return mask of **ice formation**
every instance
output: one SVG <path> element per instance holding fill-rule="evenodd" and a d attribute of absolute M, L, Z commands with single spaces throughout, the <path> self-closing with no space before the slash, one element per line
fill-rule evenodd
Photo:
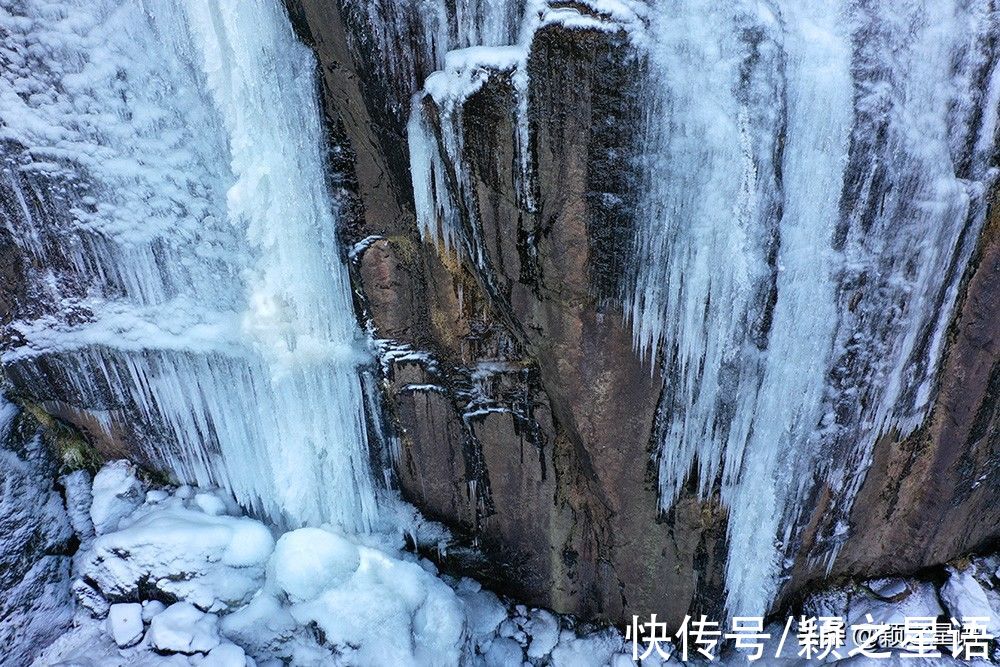
<path fill-rule="evenodd" d="M 108 429 L 116 420 L 148 424 L 170 437 L 145 443 L 144 457 L 186 481 L 225 486 L 244 504 L 290 526 L 331 522 L 355 531 L 369 526 L 376 514 L 358 367 L 369 359 L 353 310 L 347 274 L 337 243 L 338 205 L 328 188 L 312 53 L 296 39 L 282 5 L 271 0 L 207 3 L 198 0 L 148 3 L 102 0 L 95 2 L 16 3 L 0 14 L 4 82 L 0 89 L 1 178 L 14 196 L 13 208 L 4 208 L 2 221 L 39 268 L 30 283 L 40 311 L 8 327 L 19 345 L 5 353 L 4 364 L 26 376 L 53 372 Z M 30 363 L 41 354 L 48 363 Z"/>
<path fill-rule="evenodd" d="M 508 45 L 516 42 L 528 0 L 407 0 L 348 0 L 346 5 L 358 12 L 364 19 L 365 36 L 374 44 L 374 52 L 380 56 L 378 65 L 400 101 L 407 101 L 430 73 L 443 67 L 447 53 L 457 49 Z M 398 45 L 413 43 L 413 48 L 400 49 Z"/>
<path fill-rule="evenodd" d="M 225 491 L 186 487 L 149 489 L 143 502 L 119 518 L 118 529 L 99 535 L 77 559 L 75 591 L 81 604 L 73 628 L 38 656 L 36 666 L 85 659 L 96 665 L 190 664 L 235 667 L 278 660 L 297 665 L 519 665 L 528 660 L 560 667 L 603 666 L 626 653 L 622 637 L 614 631 L 576 631 L 570 622 L 544 610 L 510 606 L 472 580 L 441 576 L 429 561 L 404 550 L 400 532 L 374 532 L 363 537 L 349 536 L 332 527 L 295 529 L 276 537 L 266 525 L 244 516 Z M 145 486 L 125 462 L 111 462 L 95 478 L 118 480 L 118 485 L 98 484 L 92 489 L 95 506 L 117 506 L 119 489 Z M 441 537 L 433 525 L 409 526 L 418 544 Z"/>
<path fill-rule="evenodd" d="M 527 212 L 535 210 L 528 110 L 528 63 L 532 42 L 537 31 L 548 26 L 558 25 L 570 30 L 594 30 L 604 32 L 637 31 L 643 15 L 642 6 L 607 0 L 589 0 L 579 3 L 587 12 L 575 7 L 554 7 L 542 0 L 530 0 L 515 39 L 509 43 L 488 41 L 481 45 L 453 50 L 441 58 L 440 69 L 426 76 L 421 93 L 414 95 L 407 131 L 415 210 L 422 237 L 441 244 L 448 251 L 470 259 L 479 270 L 479 277 L 489 286 L 493 277 L 488 266 L 464 151 L 463 107 L 467 100 L 493 77 L 507 76 L 514 90 L 516 122 L 513 140 L 519 164 L 515 186 L 522 206 Z"/>
<path fill-rule="evenodd" d="M 999 20 L 990 2 L 887 2 L 864 6 L 845 2 L 591 2 L 563 6 L 529 1 L 517 41 L 456 50 L 435 58 L 440 70 L 427 76 L 410 115 L 408 134 L 418 224 L 423 236 L 470 260 L 487 288 L 492 275 L 481 239 L 463 144 L 463 104 L 492 77 L 509 76 L 517 97 L 521 208 L 532 211 L 526 67 L 534 31 L 556 22 L 569 29 L 625 30 L 647 61 L 640 195 L 633 258 L 622 289 L 624 306 L 638 352 L 661 366 L 665 381 L 658 426 L 661 503 L 668 510 L 694 470 L 700 495 L 720 491 L 729 513 L 728 607 L 731 613 L 764 613 L 774 598 L 794 543 L 800 509 L 821 482 L 829 486 L 834 502 L 814 556 L 830 566 L 846 535 L 847 517 L 877 437 L 891 431 L 909 434 L 921 423 L 933 398 L 934 378 L 959 285 L 984 221 L 986 192 L 996 173 L 988 166 L 997 127 L 1000 76 L 995 43 L 987 38 Z"/>
<path fill-rule="evenodd" d="M 508 604 L 470 579 L 455 579 L 439 573 L 431 562 L 403 549 L 399 532 L 374 532 L 363 537 L 349 536 L 332 527 L 296 529 L 276 536 L 262 523 L 244 516 L 226 492 L 216 489 L 159 487 L 148 490 L 143 503 L 121 518 L 119 529 L 99 536 L 78 558 L 74 571 L 79 607 L 72 627 L 36 658 L 35 667 L 54 664 L 127 665 L 215 665 L 230 667 L 271 664 L 507 667 L 513 665 L 564 667 L 625 667 L 632 664 L 632 644 L 615 629 L 583 626 L 549 611 Z M 809 594 L 795 613 L 844 618 L 848 624 L 863 623 L 870 614 L 874 623 L 902 623 L 905 618 L 986 616 L 1000 619 L 1000 556 L 986 556 L 949 569 L 938 578 L 944 585 L 913 579 L 876 580 Z M 761 663 L 801 667 L 818 662 L 795 657 L 795 649 Z M 765 650 L 773 656 L 782 637 L 783 622 L 766 627 Z M 144 485 L 126 466 L 112 463 L 110 472 L 116 479 L 132 478 L 129 487 Z M 746 655 L 738 650 L 717 656 L 722 665 L 746 665 Z M 115 504 L 114 488 L 94 487 L 94 503 Z M 425 533 L 414 525 L 418 544 L 439 538 L 433 528 Z M 660 646 L 669 655 L 679 648 L 668 639 Z M 945 655 L 934 664 L 966 665 Z M 640 663 L 645 667 L 661 665 L 655 654 Z M 850 637 L 842 655 L 854 647 Z M 836 664 L 866 664 L 849 659 Z"/>
<path fill-rule="evenodd" d="M 659 467 L 662 504 L 669 509 L 694 466 L 702 495 L 719 488 L 729 512 L 728 608 L 732 614 L 765 612 L 779 587 L 784 557 L 795 550 L 793 534 L 801 504 L 820 482 L 828 484 L 834 501 L 830 533 L 821 537 L 821 557 L 832 563 L 846 530 L 846 518 L 876 437 L 893 429 L 907 434 L 919 425 L 930 404 L 935 373 L 958 286 L 985 217 L 984 191 L 995 176 L 987 165 L 996 130 L 995 114 L 976 115 L 979 108 L 994 109 L 1000 90 L 994 42 L 984 36 L 997 28 L 996 10 L 987 2 L 756 2 L 653 2 L 646 42 L 650 58 L 645 132 L 649 140 L 631 283 L 626 285 L 625 302 L 638 350 L 662 364 L 665 386 L 661 412 Z"/>

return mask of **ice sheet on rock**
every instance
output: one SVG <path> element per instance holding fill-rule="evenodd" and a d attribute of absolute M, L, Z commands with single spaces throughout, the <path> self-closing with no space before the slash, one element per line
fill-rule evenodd
<path fill-rule="evenodd" d="M 635 11 L 623 3 L 582 3 L 576 7 L 550 7 L 548 3 L 531 0 L 516 40 L 470 46 L 447 52 L 437 70 L 427 76 L 421 93 L 414 96 L 407 131 L 415 209 L 422 237 L 442 244 L 446 250 L 468 258 L 479 268 L 481 277 L 489 283 L 492 277 L 486 265 L 484 245 L 480 237 L 479 222 L 473 217 L 477 207 L 472 199 L 470 167 L 464 155 L 463 104 L 494 76 L 508 76 L 515 92 L 515 135 L 512 139 L 519 161 L 515 186 L 524 209 L 531 211 L 537 208 L 533 193 L 528 110 L 528 59 L 535 32 L 547 26 L 558 25 L 570 30 L 628 31 L 634 35 L 640 22 Z M 427 106 L 432 99 L 435 107 L 433 116 L 429 114 Z M 596 13 L 582 13 L 585 7 L 591 7 Z"/>
<path fill-rule="evenodd" d="M 281 3 L 273 0 L 210 3 L 180 0 L 148 4 L 117 0 L 66 2 L 16 3 L 0 17 L 2 70 L 0 90 L 0 184 L 7 202 L 0 221 L 38 268 L 28 283 L 40 311 L 8 328 L 22 343 L 4 354 L 5 363 L 17 363 L 31 383 L 35 355 L 43 354 L 62 372 L 77 403 L 94 406 L 98 423 L 116 419 L 140 424 L 147 457 L 184 481 L 226 486 L 243 504 L 293 526 L 331 521 L 352 530 L 366 528 L 377 515 L 369 468 L 362 391 L 356 367 L 370 360 L 355 319 L 347 273 L 337 245 L 338 204 L 329 193 L 312 53 L 296 39 Z"/>
<path fill-rule="evenodd" d="M 502 46 L 516 43 L 526 6 L 533 3 L 526 0 L 458 0 L 454 3 L 443 0 L 376 0 L 372 2 L 349 0 L 347 5 L 356 9 L 365 18 L 360 37 L 366 45 L 374 46 L 381 75 L 397 101 L 404 104 L 422 85 L 428 74 L 443 67 L 446 54 L 452 50 L 480 46 Z"/>
<path fill-rule="evenodd" d="M 638 351 L 660 365 L 665 382 L 661 407 L 658 460 L 662 507 L 667 510 L 684 487 L 693 466 L 701 495 L 718 490 L 728 509 L 727 607 L 730 613 L 761 614 L 776 595 L 786 556 L 794 555 L 801 503 L 820 482 L 832 489 L 833 504 L 813 557 L 829 566 L 847 535 L 848 514 L 877 436 L 896 427 L 906 435 L 920 423 L 932 399 L 934 375 L 959 282 L 985 218 L 983 193 L 995 177 L 987 164 L 996 130 L 995 113 L 978 113 L 996 94 L 996 43 L 982 38 L 996 27 L 996 10 L 986 3 L 889 1 L 871 4 L 683 0 L 651 3 L 645 40 L 650 62 L 645 133 L 648 138 L 632 269 L 623 297 Z"/>

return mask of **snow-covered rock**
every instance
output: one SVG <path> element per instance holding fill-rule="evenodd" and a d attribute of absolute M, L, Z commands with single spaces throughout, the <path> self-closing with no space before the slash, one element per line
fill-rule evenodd
<path fill-rule="evenodd" d="M 60 480 L 64 489 L 67 510 L 70 522 L 81 543 L 80 549 L 87 549 L 95 535 L 95 530 L 90 513 L 92 502 L 92 482 L 90 474 L 84 470 L 77 470 L 64 475 Z"/>
<path fill-rule="evenodd" d="M 128 517 L 127 526 L 118 531 L 99 535 L 81 567 L 84 575 L 96 584 L 104 596 L 112 600 L 137 600 L 140 586 L 148 584 L 166 595 L 188 601 L 207 611 L 214 611 L 243 604 L 263 584 L 265 565 L 275 544 L 270 530 L 260 522 L 248 518 L 208 515 L 198 509 L 191 509 L 183 498 L 176 498 L 145 506 Z"/>
<path fill-rule="evenodd" d="M 142 602 L 142 619 L 145 623 L 149 623 L 153 617 L 166 609 L 166 605 L 158 600 L 150 600 Z"/>
<path fill-rule="evenodd" d="M 976 571 L 973 565 L 962 570 L 952 567 L 947 567 L 948 579 L 941 589 L 940 596 L 952 617 L 959 620 L 977 617 L 989 619 L 987 623 L 988 632 L 994 636 L 1000 636 L 1000 620 L 993 611 L 986 593 L 975 577 Z"/>
<path fill-rule="evenodd" d="M 621 635 L 611 629 L 582 636 L 578 636 L 573 632 L 566 630 L 560 633 L 560 639 L 558 645 L 552 650 L 551 659 L 553 667 L 604 667 L 609 664 L 613 656 L 621 652 L 623 647 L 623 641 Z"/>
<path fill-rule="evenodd" d="M 189 654 L 196 653 L 206 653 L 220 645 L 217 616 L 210 614 L 206 614 L 187 602 L 177 602 L 151 619 L 149 633 L 149 638 L 153 647 L 159 651 Z"/>
<path fill-rule="evenodd" d="M 245 651 L 241 648 L 231 643 L 223 643 L 212 649 L 205 658 L 199 663 L 199 667 L 244 667 L 247 663 Z"/>
<path fill-rule="evenodd" d="M 494 634 L 500 623 L 507 618 L 507 610 L 494 593 L 483 589 L 478 583 L 470 579 L 463 579 L 458 588 L 458 595 L 464 604 L 468 627 L 471 636 L 474 640 L 479 641 Z M 475 585 L 468 585 L 467 581 Z"/>
<path fill-rule="evenodd" d="M 555 615 L 545 610 L 535 608 L 531 614 L 526 630 L 531 637 L 531 642 L 527 650 L 528 656 L 532 658 L 540 658 L 549 654 L 559 642 L 560 632 L 559 622 Z"/>
<path fill-rule="evenodd" d="M 117 646 L 123 648 L 131 646 L 137 643 L 142 639 L 144 628 L 142 615 L 143 609 L 142 605 L 138 603 L 121 603 L 110 606 L 107 621 L 111 634 Z"/>
<path fill-rule="evenodd" d="M 145 494 L 145 503 L 117 520 L 121 528 L 97 536 L 83 556 L 75 587 L 79 601 L 103 621 L 83 613 L 75 629 L 51 648 L 39 664 L 248 666 L 257 664 L 446 666 L 624 667 L 631 664 L 630 647 L 613 627 L 592 632 L 549 611 L 506 604 L 472 579 L 453 580 L 417 555 L 403 551 L 401 535 L 393 532 L 346 536 L 325 528 L 303 528 L 285 533 L 275 542 L 268 527 L 249 518 L 233 516 L 234 506 L 215 491 L 184 488 Z M 847 625 L 863 622 L 900 623 L 907 617 L 943 615 L 938 594 L 957 615 L 981 615 L 998 596 L 991 583 L 992 561 L 981 559 L 965 571 L 953 570 L 942 592 L 931 582 L 908 579 L 885 579 L 818 592 L 808 597 L 796 614 L 844 617 Z M 787 654 L 769 664 L 804 667 L 811 663 Z M 768 654 L 773 655 L 783 627 L 769 626 Z M 729 654 L 721 664 L 745 664 L 745 656 Z M 149 595 L 181 598 L 169 607 Z M 659 659 L 644 659 L 641 667 L 659 667 Z M 850 635 L 841 653 L 845 658 L 852 647 Z M 943 657 L 937 665 L 960 664 Z M 856 659 L 838 664 L 866 664 Z"/>
<path fill-rule="evenodd" d="M 467 623 L 463 607 L 454 590 L 414 562 L 402 560 L 372 548 L 358 546 L 358 568 L 345 579 L 311 599 L 291 605 L 289 611 L 299 625 L 315 624 L 323 633 L 327 643 L 336 647 L 348 663 L 365 664 L 421 665 L 425 664 L 448 665 L 457 663 L 462 653 Z"/>
<path fill-rule="evenodd" d="M 501 637 L 497 637 L 489 643 L 483 655 L 486 667 L 507 667 L 513 665 L 521 665 L 524 661 L 524 653 L 520 644 L 512 639 Z"/>
<path fill-rule="evenodd" d="M 90 514 L 95 531 L 99 535 L 117 530 L 122 519 L 136 510 L 143 502 L 146 491 L 144 483 L 139 480 L 136 467 L 127 461 L 119 460 L 105 465 L 94 477 L 91 489 L 92 499 Z"/>
<path fill-rule="evenodd" d="M 326 589 L 338 585 L 353 574 L 361 562 L 357 547 L 347 540 L 328 531 L 315 528 L 303 528 L 285 534 L 278 540 L 268 569 L 270 579 L 282 589 L 294 603 L 313 599 Z"/>

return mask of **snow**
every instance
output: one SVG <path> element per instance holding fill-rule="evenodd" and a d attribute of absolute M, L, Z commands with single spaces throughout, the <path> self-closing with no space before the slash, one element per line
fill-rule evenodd
<path fill-rule="evenodd" d="M 314 599 L 327 588 L 340 585 L 355 572 L 360 564 L 360 555 L 357 547 L 346 539 L 325 530 L 310 528 L 303 528 L 283 535 L 278 541 L 269 565 L 269 577 L 294 603 Z"/>
<path fill-rule="evenodd" d="M 100 535 L 117 530 L 122 519 L 130 514 L 143 503 L 146 491 L 144 484 L 138 479 L 136 466 L 126 461 L 120 460 L 105 466 L 95 475 L 91 489 L 93 499 L 90 508 L 90 514 L 96 534 Z"/>
<path fill-rule="evenodd" d="M 244 667 L 247 663 L 246 656 L 243 649 L 233 644 L 221 644 L 211 650 L 205 658 L 199 663 L 199 667 Z"/>
<path fill-rule="evenodd" d="M 468 628 L 471 638 L 480 641 L 495 634 L 498 627 L 507 617 L 507 610 L 495 594 L 490 591 L 482 589 L 477 582 L 475 587 L 470 587 L 467 582 L 473 581 L 468 579 L 463 579 L 460 583 L 458 589 L 458 596 L 464 605 Z"/>
<path fill-rule="evenodd" d="M 620 634 L 612 630 L 608 630 L 594 633 L 580 637 L 569 631 L 563 631 L 560 635 L 559 644 L 552 650 L 551 657 L 553 667 L 603 667 L 609 664 L 613 657 L 623 651 L 623 641 Z"/>
<path fill-rule="evenodd" d="M 144 630 L 143 619 L 143 606 L 139 603 L 121 603 L 111 605 L 108 614 L 107 621 L 109 625 L 111 635 L 117 646 L 124 648 L 136 644 L 143 636 Z"/>
<path fill-rule="evenodd" d="M 967 619 L 976 617 L 990 620 L 986 622 L 987 631 L 995 637 L 1000 637 L 1000 616 L 992 607 L 985 591 L 975 577 L 975 567 L 971 566 L 961 570 L 955 567 L 947 568 L 948 578 L 940 592 L 941 599 L 951 616 L 956 619 Z"/>
<path fill-rule="evenodd" d="M 523 652 L 521 647 L 515 640 L 499 637 L 492 640 L 489 644 L 483 656 L 486 667 L 508 667 L 512 665 L 521 665 L 523 661 Z"/>
<path fill-rule="evenodd" d="M 206 653 L 220 644 L 220 637 L 218 631 L 218 620 L 216 616 L 204 613 L 188 602 L 177 602 L 152 618 L 150 624 L 149 635 L 152 646 L 159 651 L 191 654 L 197 652 Z"/>
<path fill-rule="evenodd" d="M 833 500 L 812 557 L 830 567 L 848 533 L 850 510 L 879 435 L 895 429 L 904 437 L 920 424 L 932 399 L 934 378 L 958 286 L 986 215 L 982 193 L 995 176 L 988 166 L 996 128 L 995 114 L 982 115 L 976 74 L 996 59 L 995 46 L 983 37 L 996 27 L 991 9 L 954 0 L 916 4 L 900 0 L 875 3 L 870 9 L 842 0 L 820 3 L 734 1 L 686 0 L 650 5 L 641 45 L 649 54 L 639 214 L 623 304 L 638 353 L 663 366 L 664 390 L 658 457 L 661 507 L 667 512 L 693 473 L 701 496 L 719 491 L 728 511 L 727 604 L 730 614 L 766 613 L 775 596 L 803 516 L 802 502 L 825 484 Z M 996 76 L 990 76 L 984 98 L 995 99 Z"/>
<path fill-rule="evenodd" d="M 148 623 L 155 616 L 166 609 L 166 605 L 162 602 L 158 600 L 147 600 L 142 603 L 142 610 L 141 615 L 143 622 Z"/>
<path fill-rule="evenodd" d="M 247 518 L 204 514 L 190 499 L 175 497 L 168 501 L 142 507 L 126 519 L 127 526 L 119 531 L 98 536 L 81 564 L 82 573 L 106 594 L 118 597 L 135 597 L 141 586 L 150 585 L 164 594 L 190 601 L 203 609 L 215 611 L 243 603 L 260 587 L 264 577 L 264 569 L 275 543 L 270 530 L 260 523 Z"/>
<path fill-rule="evenodd" d="M 569 30 L 625 31 L 635 37 L 640 22 L 636 12 L 623 2 L 582 2 L 596 11 L 596 15 L 585 14 L 577 7 L 550 7 L 547 2 L 529 0 L 517 39 L 506 43 L 493 41 L 448 51 L 437 69 L 425 78 L 422 92 L 414 96 L 407 131 L 415 209 L 422 238 L 442 244 L 446 251 L 470 258 L 480 269 L 485 269 L 483 242 L 478 237 L 478 221 L 462 219 L 463 212 L 470 216 L 477 208 L 470 198 L 469 169 L 465 161 L 463 141 L 463 104 L 494 76 L 509 75 L 516 96 L 516 127 L 513 141 L 517 149 L 519 165 L 516 188 L 525 210 L 536 209 L 531 186 L 531 158 L 529 154 L 528 81 L 527 63 L 535 32 L 547 26 L 559 25 Z M 436 109 L 437 123 L 428 114 L 427 105 L 432 101 Z M 458 187 L 449 187 L 449 169 L 455 175 Z"/>
<path fill-rule="evenodd" d="M 346 534 L 331 526 L 290 530 L 273 542 L 269 528 L 250 517 L 212 514 L 220 505 L 197 500 L 212 495 L 228 506 L 218 490 L 162 487 L 161 494 L 120 519 L 121 529 L 95 537 L 89 551 L 76 557 L 92 599 L 78 614 L 73 627 L 41 655 L 37 666 L 86 659 L 101 667 L 159 664 L 233 666 L 278 664 L 495 666 L 616 667 L 631 664 L 631 646 L 615 628 L 595 628 L 545 610 L 510 604 L 469 578 L 456 579 L 440 574 L 434 564 L 402 549 L 402 533 L 412 530 L 415 543 L 428 544 L 441 537 L 433 525 L 397 507 L 398 520 L 386 533 Z M 795 615 L 844 617 L 848 625 L 866 621 L 869 614 L 875 623 L 902 623 L 905 618 L 946 616 L 938 596 L 952 613 L 995 616 L 989 605 L 997 599 L 990 576 L 1000 559 L 977 558 L 963 571 L 951 567 L 940 591 L 933 582 L 901 578 L 883 579 L 813 593 L 794 611 Z M 237 572 L 255 573 L 241 600 L 218 605 L 205 591 L 229 591 Z M 772 655 L 783 629 L 775 625 L 768 645 Z M 794 657 L 773 662 L 798 667 L 811 663 Z M 729 654 L 720 664 L 743 664 L 745 656 Z M 104 612 L 87 613 L 96 600 L 104 602 Z M 180 598 L 168 606 L 155 598 Z M 944 657 L 937 664 L 957 664 Z"/>
<path fill-rule="evenodd" d="M 95 535 L 94 523 L 90 515 L 90 510 L 92 506 L 91 479 L 89 473 L 84 470 L 77 470 L 64 475 L 60 479 L 64 491 L 68 516 L 74 532 L 81 539 L 81 549 L 88 548 Z"/>
<path fill-rule="evenodd" d="M 314 598 L 294 605 L 289 610 L 299 625 L 316 624 L 323 632 L 326 640 L 359 664 L 387 664 L 408 665 L 457 663 L 462 652 L 465 620 L 462 607 L 453 590 L 416 563 L 394 559 L 374 549 L 359 547 L 360 564 L 351 577 L 338 586 L 329 588 Z M 411 637 L 407 642 L 372 636 L 373 629 L 390 628 L 395 637 Z"/>
<path fill-rule="evenodd" d="M 440 574 L 431 562 L 403 550 L 403 533 L 425 548 L 448 538 L 439 525 L 421 519 L 411 507 L 386 503 L 396 519 L 384 525 L 385 533 L 347 534 L 332 526 L 293 529 L 273 540 L 271 529 L 253 518 L 216 513 L 222 506 L 229 512 L 231 503 L 217 490 L 184 486 L 159 488 L 145 494 L 146 502 L 119 519 L 120 529 L 98 535 L 76 559 L 79 569 L 74 589 L 82 605 L 74 627 L 45 652 L 39 665 L 88 658 L 100 665 L 185 664 L 269 664 L 269 660 L 297 664 L 414 665 L 521 665 L 526 659 L 563 665 L 584 664 L 622 652 L 622 640 L 615 631 L 574 632 L 571 624 L 548 611 L 510 605 L 472 579 L 455 579 Z M 102 479 L 119 478 L 123 465 L 112 461 L 97 476 Z M 101 485 L 94 499 L 107 501 L 122 485 Z"/>
<path fill-rule="evenodd" d="M 559 641 L 560 635 L 560 629 L 558 620 L 553 613 L 541 609 L 532 611 L 527 628 L 532 638 L 527 650 L 527 655 L 531 658 L 540 658 L 550 653 L 555 647 Z"/>

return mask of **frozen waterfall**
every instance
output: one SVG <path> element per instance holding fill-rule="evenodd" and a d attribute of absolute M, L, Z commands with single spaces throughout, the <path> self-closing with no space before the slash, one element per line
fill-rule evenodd
<path fill-rule="evenodd" d="M 933 397 L 934 377 L 960 282 L 984 221 L 986 188 L 994 176 L 988 164 L 996 130 L 996 114 L 976 111 L 996 108 L 999 91 L 995 47 L 998 14 L 988 0 L 929 0 L 778 2 L 686 0 L 654 3 L 648 33 L 650 66 L 645 127 L 647 149 L 633 271 L 624 296 L 637 348 L 663 367 L 665 384 L 661 406 L 659 467 L 662 505 L 669 509 L 694 467 L 701 495 L 718 489 L 729 511 L 728 608 L 732 614 L 758 614 L 767 610 L 780 585 L 786 556 L 793 554 L 801 504 L 823 484 L 832 492 L 830 531 L 819 538 L 821 557 L 832 563 L 845 532 L 853 497 L 864 476 L 875 439 L 892 429 L 907 434 L 920 425 Z"/>
<path fill-rule="evenodd" d="M 337 241 L 338 204 L 329 187 L 312 53 L 296 39 L 282 5 L 275 0 L 223 1 L 68 0 L 44 3 L 7 0 L 0 11 L 0 77 L 2 222 L 36 264 L 31 287 L 38 312 L 9 326 L 7 336 L 16 342 L 3 358 L 13 373 L 57 374 L 90 409 L 96 422 L 112 431 L 115 421 L 137 420 L 173 437 L 143 443 L 147 457 L 186 481 L 224 486 L 244 504 L 291 526 L 329 522 L 349 530 L 364 530 L 376 515 L 358 366 L 369 362 L 368 351 L 356 321 L 348 278 Z"/>

